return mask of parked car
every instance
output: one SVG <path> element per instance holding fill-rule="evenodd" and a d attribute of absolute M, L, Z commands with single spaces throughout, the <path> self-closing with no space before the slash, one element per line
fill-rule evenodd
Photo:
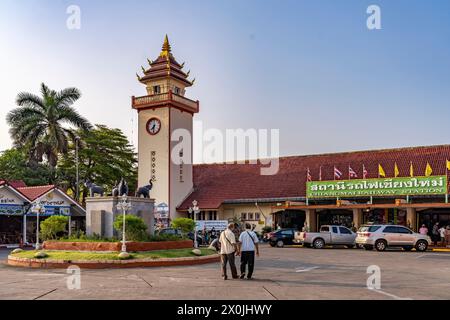
<path fill-rule="evenodd" d="M 398 225 L 372 225 L 368 226 L 362 226 L 358 231 L 356 241 L 357 244 L 363 247 L 367 250 L 373 250 L 374 247 L 378 251 L 383 251 L 390 247 L 400 247 L 407 251 L 411 251 L 414 247 L 418 251 L 426 251 L 431 242 L 431 238 L 429 236 L 416 233 L 406 227 Z"/>
<path fill-rule="evenodd" d="M 270 233 L 269 236 L 269 244 L 273 247 L 277 246 L 278 247 L 282 247 L 285 245 L 291 245 L 293 244 L 294 234 L 296 230 L 296 229 L 291 228 L 287 228 L 285 229 L 281 229 Z"/>
<path fill-rule="evenodd" d="M 344 245 L 349 248 L 355 247 L 355 239 L 357 234 L 352 231 L 348 228 L 343 226 L 333 225 L 324 225 L 320 227 L 320 232 L 296 232 L 295 235 L 294 242 L 302 244 L 307 247 L 311 247 L 318 249 L 324 248 L 327 245 Z"/>

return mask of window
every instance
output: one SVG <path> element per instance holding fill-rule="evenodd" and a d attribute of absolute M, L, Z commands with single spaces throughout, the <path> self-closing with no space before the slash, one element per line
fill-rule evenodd
<path fill-rule="evenodd" d="M 252 213 L 248 213 L 248 220 L 254 220 L 254 214 Z"/>
<path fill-rule="evenodd" d="M 385 227 L 385 228 L 383 232 L 386 233 L 400 233 L 397 227 L 393 226 L 389 226 Z"/>
<path fill-rule="evenodd" d="M 340 233 L 343 234 L 352 234 L 352 232 L 348 229 L 344 227 L 339 227 Z"/>
<path fill-rule="evenodd" d="M 160 94 L 161 92 L 161 88 L 158 84 L 157 86 L 153 86 L 153 93 L 156 94 Z"/>
<path fill-rule="evenodd" d="M 291 230 L 285 230 L 280 232 L 282 233 L 280 234 L 285 235 L 289 235 L 287 236 L 293 235 L 293 231 Z"/>
<path fill-rule="evenodd" d="M 174 93 L 178 95 L 180 95 L 181 91 L 181 89 L 180 88 L 175 86 L 174 89 Z"/>
<path fill-rule="evenodd" d="M 412 233 L 409 229 L 402 227 L 397 227 L 398 231 L 398 233 L 406 234 L 410 234 Z"/>
<path fill-rule="evenodd" d="M 332 229 L 333 233 L 337 234 L 338 232 L 338 228 L 336 227 L 332 227 Z"/>
<path fill-rule="evenodd" d="M 364 227 L 360 227 L 359 232 L 375 232 L 382 227 L 380 226 L 362 226 Z"/>
<path fill-rule="evenodd" d="M 330 231 L 328 226 L 322 226 L 320 230 L 322 232 L 329 232 Z"/>
<path fill-rule="evenodd" d="M 255 213 L 255 219 L 256 221 L 260 221 L 261 220 L 260 215 L 260 213 Z"/>
<path fill-rule="evenodd" d="M 247 213 L 241 213 L 241 220 L 245 220 L 243 221 L 247 220 Z"/>

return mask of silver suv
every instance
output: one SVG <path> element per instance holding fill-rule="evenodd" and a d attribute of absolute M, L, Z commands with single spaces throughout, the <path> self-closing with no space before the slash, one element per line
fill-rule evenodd
<path fill-rule="evenodd" d="M 366 226 L 363 226 L 357 231 L 356 244 L 363 247 L 367 250 L 373 250 L 374 246 L 377 251 L 383 251 L 390 247 L 401 247 L 408 252 L 414 248 L 418 251 L 426 251 L 431 242 L 431 240 L 429 236 L 416 233 L 406 227 L 398 225 L 370 225 Z"/>

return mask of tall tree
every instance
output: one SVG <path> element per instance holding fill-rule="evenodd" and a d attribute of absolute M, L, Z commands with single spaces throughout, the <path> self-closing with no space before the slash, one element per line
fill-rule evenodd
<path fill-rule="evenodd" d="M 83 131 L 79 130 L 77 134 L 80 138 L 78 157 L 79 161 L 79 177 L 81 182 L 88 180 L 92 181 L 99 185 L 104 186 L 107 192 L 111 192 L 114 185 L 123 177 L 128 181 L 130 191 L 135 191 L 137 180 L 137 157 L 133 147 L 121 130 L 109 128 L 103 125 L 97 125 L 90 131 Z M 58 164 L 57 174 L 61 185 L 68 189 L 69 192 L 75 195 L 76 187 L 76 158 L 75 145 L 71 142 L 67 155 L 61 158 Z M 81 198 L 85 199 L 87 192 L 86 188 L 80 182 Z"/>
<path fill-rule="evenodd" d="M 19 107 L 9 112 L 7 116 L 7 122 L 11 126 L 10 131 L 11 136 L 14 142 L 15 146 L 28 148 L 29 152 L 29 160 L 33 163 L 42 163 L 44 156 L 52 168 L 56 167 L 59 153 L 65 154 L 68 150 L 68 145 L 70 140 L 75 138 L 73 131 L 70 127 L 64 126 L 65 124 L 86 131 L 91 129 L 91 124 L 72 107 L 73 103 L 81 97 L 80 91 L 75 88 L 67 88 L 58 92 L 50 89 L 43 82 L 41 85 L 41 97 L 31 93 L 23 92 L 18 94 L 16 102 Z"/>
<path fill-rule="evenodd" d="M 49 166 L 40 164 L 32 168 L 27 164 L 27 154 L 21 149 L 10 149 L 0 153 L 0 179 L 15 181 L 20 180 L 24 181 L 27 185 L 31 186 L 51 184 L 54 183 L 54 173 Z"/>

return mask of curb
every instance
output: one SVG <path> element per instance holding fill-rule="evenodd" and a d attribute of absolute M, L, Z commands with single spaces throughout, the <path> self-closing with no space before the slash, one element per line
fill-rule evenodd
<path fill-rule="evenodd" d="M 431 250 L 434 252 L 450 252 L 450 248 L 443 248 L 437 249 L 439 248 L 435 248 Z"/>
<path fill-rule="evenodd" d="M 11 266 L 31 268 L 67 268 L 75 265 L 85 269 L 97 269 L 120 268 L 156 267 L 171 266 L 185 266 L 211 263 L 220 261 L 220 257 L 217 253 L 212 255 L 196 257 L 170 258 L 164 258 L 151 260 L 147 259 L 121 260 L 61 260 L 39 259 L 18 258 L 11 255 L 8 256 L 7 264 Z"/>

